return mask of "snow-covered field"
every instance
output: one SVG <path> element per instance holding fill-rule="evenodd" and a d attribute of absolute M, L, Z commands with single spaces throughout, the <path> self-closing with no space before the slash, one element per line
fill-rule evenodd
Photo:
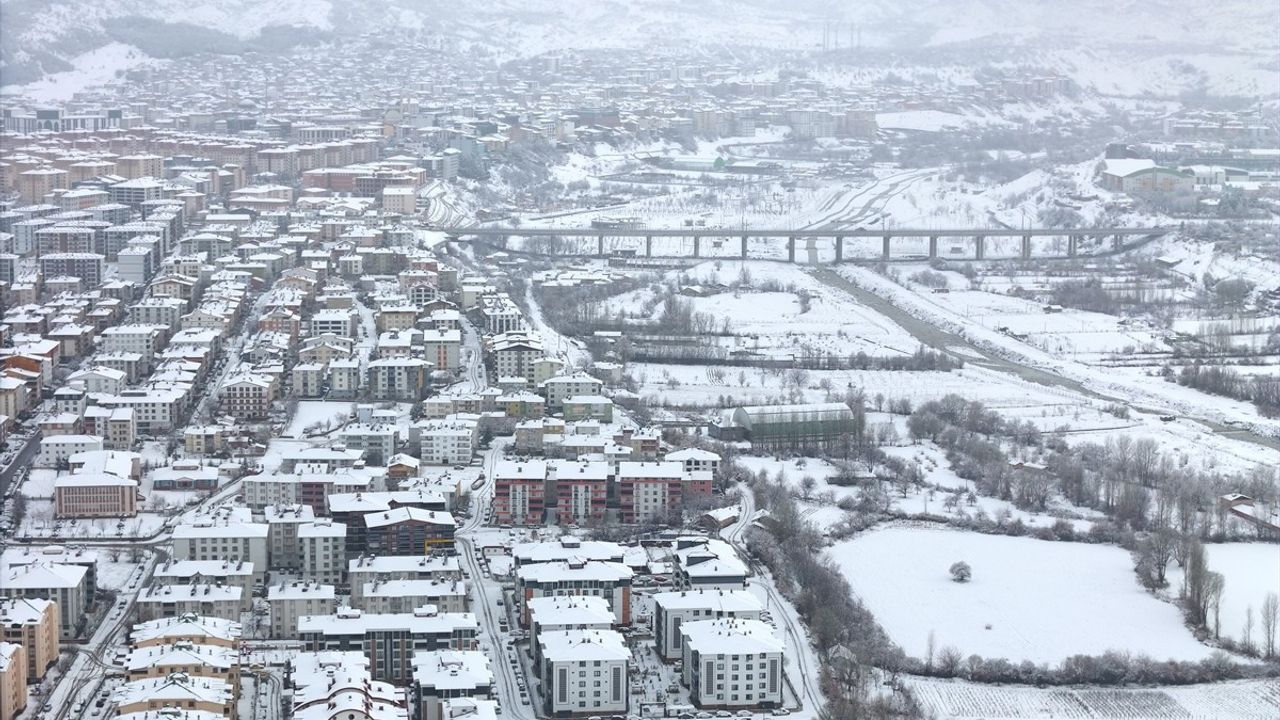
<path fill-rule="evenodd" d="M 170 516 L 163 513 L 144 512 L 132 517 L 119 518 L 69 519 L 55 519 L 52 500 L 33 499 L 28 501 L 26 513 L 15 534 L 20 536 L 57 538 L 61 541 L 73 541 L 77 539 L 116 539 L 149 538 L 161 532 Z"/>
<path fill-rule="evenodd" d="M 888 527 L 836 544 L 830 552 L 848 580 L 894 641 L 912 656 L 923 658 L 932 632 L 937 650 L 954 646 L 961 654 L 1054 664 L 1074 654 L 1100 654 L 1113 649 L 1164 659 L 1197 660 L 1208 656 L 1212 650 L 1196 641 L 1184 627 L 1178 609 L 1145 593 L 1135 580 L 1129 554 L 1115 547 L 1045 541 L 932 528 Z M 973 568 L 971 582 L 955 583 L 948 572 L 952 563 L 963 560 Z"/>
<path fill-rule="evenodd" d="M 1169 349 L 1153 330 L 1122 325 L 1118 316 L 1071 309 L 1046 314 L 1043 303 L 980 290 L 961 289 L 949 291 L 944 302 L 955 312 L 961 314 L 970 322 L 991 330 L 1026 336 L 1026 342 L 1045 351 L 1091 362 L 1106 355 L 1123 353 L 1131 355 L 1135 350 L 1162 351 Z M 902 273 L 907 277 L 918 269 L 907 266 Z M 917 292 L 928 293 L 926 289 L 918 288 Z"/>
<path fill-rule="evenodd" d="M 1224 576 L 1224 589 L 1220 609 L 1222 634 L 1242 642 L 1248 611 L 1252 609 L 1253 621 L 1251 640 L 1256 645 L 1262 641 L 1260 610 L 1268 593 L 1280 595 L 1280 544 L 1258 542 L 1254 543 L 1205 544 L 1209 569 Z"/>
<path fill-rule="evenodd" d="M 282 432 L 284 437 L 302 438 L 305 430 L 317 424 L 330 423 L 329 428 L 336 429 L 347 422 L 352 411 L 354 403 L 350 402 L 330 401 L 303 401 L 298 403 L 298 407 L 290 422 L 289 426 Z"/>
<path fill-rule="evenodd" d="M 1207 466 L 1245 471 L 1260 464 L 1280 464 L 1280 452 L 1229 438 L 1193 421 L 1183 419 L 1170 423 L 1160 423 L 1156 416 L 1168 413 L 1198 417 L 1217 422 L 1237 422 L 1262 434 L 1280 434 L 1280 421 L 1264 418 L 1248 403 L 1206 394 L 1168 382 L 1137 369 L 1124 372 L 1100 371 L 1097 366 L 1057 352 L 1050 352 L 973 321 L 951 304 L 950 296 L 919 292 L 902 286 L 865 268 L 845 265 L 836 269 L 840 274 L 912 314 L 942 328 L 959 334 L 975 345 L 1027 366 L 1049 370 L 1068 380 L 1078 382 L 1094 392 L 1119 399 L 1134 408 L 1150 408 L 1151 412 L 1136 414 L 1144 433 L 1160 439 L 1162 446 L 1195 456 Z M 1064 396 L 1082 398 L 1079 393 L 1061 390 Z"/>
<path fill-rule="evenodd" d="M 1161 688 L 1123 688 L 1002 686 L 912 677 L 907 682 L 929 716 L 959 720 L 1042 720 L 1047 718 L 1091 720 L 1167 720 L 1171 718 L 1202 720 L 1273 720 L 1280 715 L 1280 684 L 1271 679 Z"/>
<path fill-rule="evenodd" d="M 920 345 L 907 332 L 887 318 L 843 294 L 834 293 L 796 266 L 764 262 L 723 261 L 702 263 L 682 273 L 666 273 L 662 279 L 670 283 L 685 275 L 690 283 L 725 284 L 745 278 L 752 287 L 781 287 L 795 290 L 759 292 L 750 290 L 724 292 L 706 297 L 681 298 L 696 312 L 714 317 L 718 330 L 726 319 L 733 337 L 721 338 L 722 345 L 774 355 L 799 353 L 806 349 L 838 354 L 845 357 L 858 352 L 874 355 L 900 356 L 914 352 Z M 611 297 L 603 306 L 612 314 L 621 311 L 657 320 L 664 306 L 648 287 Z M 808 311 L 803 307 L 799 293 L 807 293 L 810 298 Z"/>

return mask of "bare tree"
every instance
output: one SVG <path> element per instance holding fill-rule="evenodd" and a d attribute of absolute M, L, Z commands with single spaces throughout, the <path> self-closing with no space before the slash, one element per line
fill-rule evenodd
<path fill-rule="evenodd" d="M 1213 630 L 1215 638 L 1220 637 L 1220 625 L 1221 621 L 1220 614 L 1222 596 L 1225 589 L 1225 580 L 1221 573 L 1209 571 L 1207 575 L 1205 590 L 1206 612 L 1206 617 L 1210 608 L 1213 612 L 1214 624 Z"/>
<path fill-rule="evenodd" d="M 1255 654 L 1256 649 L 1253 643 L 1254 613 L 1253 607 L 1249 605 L 1246 611 L 1246 617 L 1242 633 L 1241 642 L 1242 650 L 1247 654 Z"/>
<path fill-rule="evenodd" d="M 1260 617 L 1263 650 L 1266 657 L 1271 659 L 1275 654 L 1277 622 L 1280 617 L 1280 597 L 1275 593 L 1268 593 L 1263 602 Z"/>
<path fill-rule="evenodd" d="M 948 677 L 954 676 L 960 665 L 963 660 L 963 657 L 958 649 L 952 646 L 948 646 L 941 651 L 938 660 L 938 674 Z"/>
<path fill-rule="evenodd" d="M 1204 549 L 1199 541 L 1192 539 L 1186 553 L 1186 571 L 1184 575 L 1184 586 L 1183 593 L 1194 625 L 1201 626 L 1205 625 L 1207 620 L 1207 604 L 1205 598 L 1209 573 Z"/>

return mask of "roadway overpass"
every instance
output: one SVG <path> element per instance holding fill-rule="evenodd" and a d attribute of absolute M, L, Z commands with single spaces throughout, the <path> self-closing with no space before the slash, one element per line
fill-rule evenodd
<path fill-rule="evenodd" d="M 515 228 L 491 227 L 440 227 L 452 242 L 477 242 L 505 246 L 509 238 L 555 238 L 562 241 L 556 249 L 539 254 L 572 257 L 601 257 L 781 259 L 780 251 L 785 248 L 787 261 L 795 263 L 798 251 L 830 257 L 836 262 L 912 260 L 943 257 L 950 259 L 1066 259 L 1080 256 L 1081 241 L 1095 241 L 1106 252 L 1116 252 L 1135 247 L 1175 229 L 1168 227 L 1127 227 L 1057 228 L 839 229 L 821 228 L 765 229 L 688 228 L 683 229 L 562 227 Z"/>

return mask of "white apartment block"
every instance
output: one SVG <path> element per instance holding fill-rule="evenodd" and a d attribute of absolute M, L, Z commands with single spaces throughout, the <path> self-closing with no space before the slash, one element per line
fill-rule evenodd
<path fill-rule="evenodd" d="M 424 463 L 438 465 L 468 464 L 471 460 L 478 439 L 477 424 L 471 420 L 442 419 L 421 421 L 415 425 L 419 441 L 419 459 Z"/>
<path fill-rule="evenodd" d="M 384 465 L 395 454 L 399 440 L 399 431 L 395 425 L 387 424 L 352 423 L 339 432 L 339 438 L 348 449 L 362 452 L 366 461 L 373 465 Z"/>
<path fill-rule="evenodd" d="M 688 623 L 682 628 L 682 680 L 690 690 L 691 700 L 700 708 L 737 709 L 778 707 L 782 702 L 784 644 L 775 634 L 772 627 L 758 620 L 726 618 Z"/>
<path fill-rule="evenodd" d="M 250 598 L 253 588 L 255 574 L 253 564 L 246 561 L 230 562 L 224 561 L 172 560 L 156 567 L 153 575 L 155 583 L 163 585 L 201 584 L 239 587 L 243 589 L 245 598 Z"/>
<path fill-rule="evenodd" d="M 249 594 L 243 588 L 235 586 L 220 586 L 208 584 L 174 585 L 163 585 L 153 584 L 141 592 L 135 602 L 139 620 L 144 622 L 187 614 L 192 614 L 238 621 L 242 613 L 247 609 Z"/>
<path fill-rule="evenodd" d="M 348 561 L 347 570 L 352 592 L 352 604 L 358 607 L 362 597 L 363 589 L 366 585 L 380 581 L 403 580 L 457 580 L 463 577 L 458 556 L 383 556 L 365 555 Z"/>
<path fill-rule="evenodd" d="M 198 518 L 191 522 L 175 525 L 173 532 L 173 558 L 179 560 L 210 560 L 233 561 L 245 560 L 253 564 L 256 573 L 260 578 L 269 566 L 268 545 L 269 526 L 264 523 L 257 523 L 235 519 L 229 520 Z"/>
<path fill-rule="evenodd" d="M 53 435 L 40 439 L 40 450 L 35 462 L 37 466 L 54 468 L 65 467 L 69 462 L 71 456 L 79 453 L 93 451 L 102 451 L 104 447 L 104 441 L 102 437 L 90 435 Z"/>
<path fill-rule="evenodd" d="M 330 615 L 336 612 L 336 592 L 334 586 L 308 580 L 270 585 L 267 591 L 267 599 L 270 606 L 271 620 L 271 634 L 274 639 L 298 639 L 298 618 L 314 615 Z"/>
<path fill-rule="evenodd" d="M 137 432 L 141 434 L 160 434 L 172 430 L 178 423 L 191 391 L 191 386 L 174 384 L 168 387 L 126 390 L 103 400 L 99 403 L 110 408 L 125 407 L 133 409 Z"/>
<path fill-rule="evenodd" d="M 83 384 L 85 391 L 89 393 L 114 395 L 123 391 L 127 385 L 127 374 L 122 371 L 102 366 L 90 366 L 68 375 L 67 384 L 79 383 Z"/>
<path fill-rule="evenodd" d="M 560 409 L 566 399 L 577 396 L 589 396 L 600 395 L 603 385 L 599 379 L 584 373 L 576 373 L 571 375 L 564 375 L 551 378 L 541 383 L 540 387 L 547 401 L 547 407 L 549 411 L 555 411 Z"/>
<path fill-rule="evenodd" d="M 149 363 L 153 355 L 159 352 L 163 347 L 167 334 L 166 328 L 158 325 L 144 324 L 127 324 L 105 328 L 101 334 L 100 350 L 109 353 L 119 352 L 136 353 L 143 356 L 144 362 Z"/>
<path fill-rule="evenodd" d="M 297 531 L 302 561 L 302 572 L 304 576 L 325 584 L 340 585 L 345 582 L 346 548 L 346 526 L 342 523 L 333 522 L 327 518 L 319 518 L 312 522 L 300 525 Z"/>
<path fill-rule="evenodd" d="M 715 475 L 719 470 L 721 463 L 721 456 L 714 452 L 697 448 L 686 448 L 666 454 L 664 458 L 665 461 L 676 461 L 682 463 L 686 471 L 702 471 L 709 472 Z"/>
<path fill-rule="evenodd" d="M 137 302 L 130 309 L 130 319 L 132 323 L 146 325 L 162 326 L 171 331 L 178 327 L 183 314 L 187 312 L 187 303 L 179 298 L 165 297 L 148 297 Z"/>
<path fill-rule="evenodd" d="M 628 676 L 631 654 L 622 635 L 612 630 L 560 630 L 541 633 L 536 639 L 542 660 L 545 712 L 553 716 L 615 713 L 626 714 L 629 700 Z"/>
<path fill-rule="evenodd" d="M 312 337 L 328 333 L 344 337 L 354 337 L 356 332 L 356 322 L 357 316 L 355 312 L 349 309 L 341 309 L 336 308 L 318 310 L 309 321 L 309 332 Z"/>
<path fill-rule="evenodd" d="M 353 605 L 371 613 L 398 613 L 411 612 L 416 608 L 434 604 L 439 612 L 458 613 L 469 611 L 469 589 L 465 581 L 457 579 L 403 579 L 399 580 L 377 580 L 363 584 L 360 594 L 352 599 Z"/>
<path fill-rule="evenodd" d="M 316 518 L 312 506 L 300 504 L 267 505 L 263 510 L 263 515 L 269 529 L 268 540 L 268 556 L 273 570 L 299 570 L 302 566 L 302 559 L 298 537 L 298 528 L 303 524 L 312 522 Z"/>
<path fill-rule="evenodd" d="M 678 660 L 682 654 L 682 628 L 688 623 L 714 619 L 730 618 L 759 620 L 763 609 L 760 600 L 754 595 L 744 590 L 696 589 L 656 593 L 653 597 L 654 608 L 653 623 L 656 650 L 661 657 L 668 660 Z"/>

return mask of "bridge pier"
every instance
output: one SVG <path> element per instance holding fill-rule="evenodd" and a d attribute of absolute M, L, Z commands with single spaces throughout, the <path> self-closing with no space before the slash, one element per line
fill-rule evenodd
<path fill-rule="evenodd" d="M 788 258 L 788 262 L 794 263 L 795 261 L 796 244 L 797 240 L 796 236 L 789 236 L 787 242 Z"/>
<path fill-rule="evenodd" d="M 1113 249 L 1118 251 L 1123 249 L 1124 244 L 1123 241 L 1123 236 L 1117 234 L 1113 236 Z"/>
<path fill-rule="evenodd" d="M 599 235 L 597 238 L 597 256 L 604 257 L 605 253 L 604 248 L 605 243 L 605 239 L 604 235 Z"/>
<path fill-rule="evenodd" d="M 980 235 L 975 237 L 975 260 L 983 260 L 985 257 L 985 236 Z"/>
<path fill-rule="evenodd" d="M 1067 236 L 1068 244 L 1067 253 L 1068 257 L 1075 257 L 1077 254 L 1077 247 L 1078 239 L 1076 235 L 1072 234 Z"/>
<path fill-rule="evenodd" d="M 1021 252 L 1021 258 L 1024 260 L 1029 260 L 1031 256 L 1031 235 L 1025 235 L 1022 237 Z"/>
<path fill-rule="evenodd" d="M 748 255 L 748 236 L 744 234 L 741 238 L 740 256 L 744 261 Z"/>
<path fill-rule="evenodd" d="M 701 235 L 693 235 L 693 256 L 695 259 L 700 257 Z"/>
<path fill-rule="evenodd" d="M 840 263 L 844 260 L 843 249 L 844 236 L 840 235 L 835 235 L 835 262 Z"/>
<path fill-rule="evenodd" d="M 928 255 L 930 259 L 934 259 L 938 257 L 938 247 L 939 237 L 935 235 L 929 237 L 929 248 Z"/>
<path fill-rule="evenodd" d="M 891 255 L 891 240 L 892 236 L 886 234 L 882 239 L 882 259 L 887 261 Z"/>
<path fill-rule="evenodd" d="M 647 258 L 652 257 L 652 249 L 653 235 L 645 235 L 645 257 Z"/>

